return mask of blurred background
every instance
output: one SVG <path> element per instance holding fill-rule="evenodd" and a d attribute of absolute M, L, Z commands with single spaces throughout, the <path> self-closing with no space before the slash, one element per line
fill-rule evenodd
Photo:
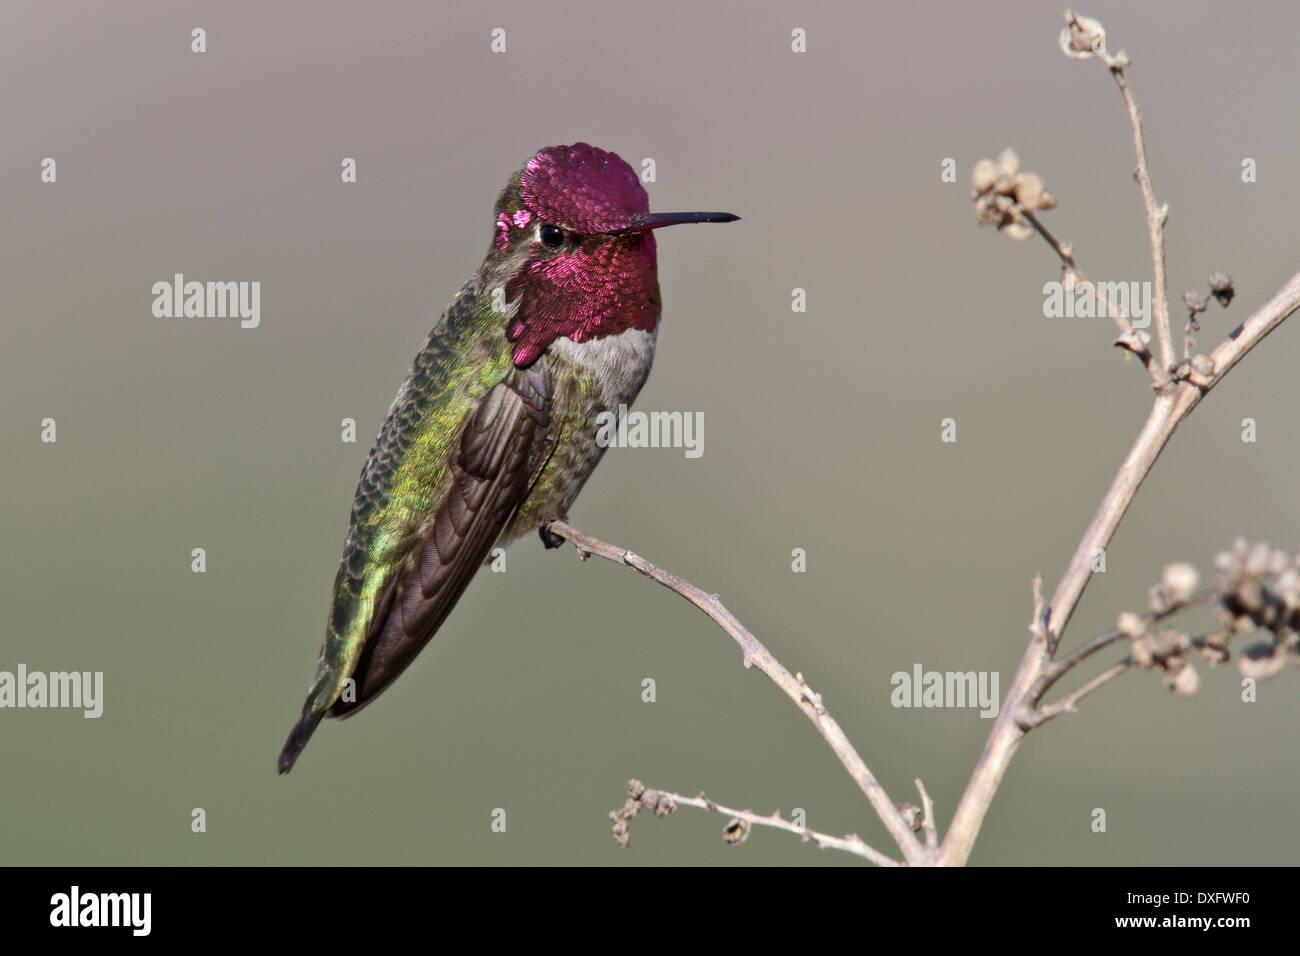
<path fill-rule="evenodd" d="M 390 402 L 431 324 L 489 248 L 495 194 L 538 147 L 583 140 L 657 166 L 652 209 L 730 209 L 744 222 L 660 234 L 664 318 L 655 369 L 636 407 L 704 413 L 704 453 L 616 448 L 603 460 L 571 515 L 576 526 L 640 553 L 720 596 L 789 668 L 812 682 L 895 800 L 915 800 L 912 778 L 924 778 L 945 827 L 992 724 L 972 709 L 893 709 L 889 676 L 902 669 L 999 671 L 1004 693 L 1026 644 L 1032 574 L 1054 585 L 1150 406 L 1146 375 L 1114 349 L 1108 320 L 1043 318 L 1043 284 L 1060 276 L 1051 250 L 976 227 L 968 195 L 971 164 L 1013 145 L 1060 202 L 1045 219 L 1099 281 L 1151 278 L 1127 113 L 1106 68 L 1060 54 L 1061 3 L 565 3 L 9 3 L 0 28 L 0 262 L 6 299 L 0 365 L 2 669 L 104 671 L 104 716 L 61 710 L 0 712 L 0 861 L 13 864 L 854 864 L 777 832 L 756 831 L 741 849 L 719 839 L 725 819 L 693 810 L 633 823 L 630 851 L 615 848 L 607 819 L 630 778 L 764 812 L 804 808 L 809 826 L 891 847 L 870 809 L 809 722 L 696 609 L 630 571 L 524 540 L 509 552 L 507 574 L 479 574 L 447 624 L 399 682 L 357 720 L 325 723 L 288 778 L 273 766 L 313 674 L 357 475 Z M 1025 740 L 985 821 L 972 864 L 1286 864 L 1300 859 L 1297 672 L 1291 667 L 1243 705 L 1237 670 L 1203 666 L 1200 696 L 1174 699 L 1153 672 L 1130 673 Z M 1207 350 L 1297 270 L 1300 141 L 1290 70 L 1300 12 L 1293 4 L 1102 3 L 1085 8 L 1130 55 L 1159 199 L 1171 205 L 1167 245 L 1172 299 L 1223 268 L 1239 293 L 1227 313 L 1212 304 L 1199 340 Z M 1243 362 L 1180 429 L 1126 517 L 1065 638 L 1070 647 L 1138 609 L 1166 562 L 1191 561 L 1204 572 L 1238 534 L 1293 548 L 1297 541 L 1297 318 Z M 261 323 L 153 317 L 151 286 L 179 272 L 194 280 L 261 281 Z M 358 183 L 340 183 L 342 158 L 357 159 Z M 957 419 L 958 442 L 940 443 L 943 418 Z M 57 160 L 57 184 L 39 181 L 44 157 Z M 207 53 L 190 52 L 192 28 L 206 29 Z M 807 549 L 807 573 L 791 573 L 792 549 Z M 40 442 L 45 417 L 57 420 L 57 444 Z M 1107 811 L 1107 833 L 1091 833 L 1092 809 Z M 206 810 L 207 833 L 191 833 L 192 809 Z M 339 440 L 346 417 L 358 422 L 355 445 Z M 807 53 L 791 52 L 792 29 L 806 30 Z M 1240 440 L 1245 417 L 1257 420 L 1258 442 Z M 793 288 L 806 289 L 807 312 L 791 312 Z M 1243 159 L 1256 160 L 1258 182 L 1242 183 Z M 207 572 L 190 571 L 195 547 L 206 549 Z"/>

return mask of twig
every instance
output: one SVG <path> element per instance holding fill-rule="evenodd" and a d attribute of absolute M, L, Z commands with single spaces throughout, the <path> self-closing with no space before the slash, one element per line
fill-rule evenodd
<path fill-rule="evenodd" d="M 1157 207 L 1146 151 L 1140 109 L 1127 83 L 1124 70 L 1131 64 L 1128 55 L 1122 50 L 1114 56 L 1107 51 L 1105 30 L 1100 22 L 1067 9 L 1064 14 L 1066 29 L 1062 32 L 1060 42 L 1062 51 L 1068 56 L 1079 59 L 1098 58 L 1108 67 L 1117 84 L 1125 103 L 1131 125 L 1137 164 L 1134 175 L 1143 197 L 1152 257 L 1154 288 L 1153 299 L 1161 357 L 1161 368 L 1166 374 L 1175 366 L 1170 324 L 1164 244 L 1164 229 L 1168 215 L 1168 206 Z M 1158 389 L 1168 385 L 1158 383 Z"/>
<path fill-rule="evenodd" d="M 1060 258 L 1065 279 L 1087 286 L 1091 286 L 1098 302 L 1115 324 L 1121 335 L 1127 335 L 1133 331 L 1126 315 L 1110 303 L 1091 280 L 1087 279 L 1079 267 L 1071 246 L 1057 239 L 1031 209 L 1020 209 L 1020 216 L 1028 222 Z"/>
<path fill-rule="evenodd" d="M 1145 146 L 1140 110 L 1126 81 L 1124 69 L 1128 64 L 1128 57 L 1121 51 L 1120 55 L 1103 57 L 1116 81 L 1127 107 L 1133 134 L 1137 165 L 1134 174 L 1143 196 L 1153 265 L 1153 303 L 1163 370 L 1168 370 L 1175 364 L 1170 322 L 1164 242 L 1164 229 L 1168 216 L 1168 206 L 1157 207 Z"/>
<path fill-rule="evenodd" d="M 1098 286 L 1084 274 L 1078 265 L 1071 246 L 1057 239 L 1046 227 L 1032 210 L 1022 209 L 1020 214 L 1056 253 L 1061 260 L 1063 285 L 1070 291 L 1077 284 L 1091 289 L 1093 297 L 1113 322 L 1120 334 L 1115 343 L 1133 353 L 1140 359 L 1150 375 L 1156 388 L 1162 388 L 1170 382 L 1170 375 L 1158 365 L 1148 346 L 1149 338 L 1133 329 L 1126 314 L 1110 302 Z"/>
<path fill-rule="evenodd" d="M 751 632 L 746 629 L 722 603 L 716 594 L 710 594 L 634 553 L 582 532 L 565 521 L 553 521 L 548 526 L 550 531 L 571 541 L 581 554 L 593 554 L 634 569 L 678 594 L 700 609 L 732 637 L 743 650 L 745 667 L 756 667 L 782 689 L 817 728 L 873 807 L 909 864 L 924 862 L 930 853 L 916 837 L 904 816 L 891 800 L 824 705 L 820 694 L 815 693 L 800 676 L 791 674 Z"/>
<path fill-rule="evenodd" d="M 1023 731 L 1028 731 L 1063 713 L 1075 712 L 1079 701 L 1112 679 L 1130 668 L 1132 663 L 1127 659 L 1110 667 L 1059 700 L 1051 704 L 1033 709 L 1030 713 L 1021 715 L 1020 726 Z"/>
<path fill-rule="evenodd" d="M 739 810 L 719 804 L 705 796 L 702 792 L 697 797 L 688 797 L 668 791 L 656 791 L 661 799 L 665 798 L 673 805 L 684 805 L 717 813 L 753 825 L 767 826 L 795 834 L 823 849 L 833 849 L 855 854 L 880 866 L 895 867 L 900 865 L 897 861 L 871 847 L 855 834 L 838 837 L 802 827 L 781 817 L 779 810 L 767 816 L 756 814 L 749 810 Z"/>
<path fill-rule="evenodd" d="M 922 802 L 923 812 L 922 827 L 927 847 L 937 847 L 937 831 L 934 813 L 934 804 L 921 779 L 917 778 L 914 782 L 918 790 Z"/>

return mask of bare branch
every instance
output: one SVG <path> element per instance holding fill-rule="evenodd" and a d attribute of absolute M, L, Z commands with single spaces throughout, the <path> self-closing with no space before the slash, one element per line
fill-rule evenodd
<path fill-rule="evenodd" d="M 1100 22 L 1067 9 L 1064 14 L 1066 27 L 1060 38 L 1061 49 L 1066 55 L 1077 59 L 1098 58 L 1108 67 L 1116 81 L 1128 111 L 1133 136 L 1137 165 L 1134 176 L 1143 195 L 1153 267 L 1153 300 L 1161 358 L 1161 370 L 1167 374 L 1174 366 L 1174 355 L 1170 324 L 1164 244 L 1164 229 L 1168 215 L 1168 206 L 1157 206 L 1145 146 L 1140 109 L 1127 83 L 1124 71 L 1132 63 L 1124 50 L 1113 56 L 1106 50 L 1106 32 Z"/>
<path fill-rule="evenodd" d="M 1066 627 L 1092 575 L 1092 555 L 1107 546 L 1125 512 L 1178 425 L 1230 368 L 1300 306 L 1300 276 L 1299 272 L 1208 356 L 1192 356 L 1167 383 L 1156 378 L 1157 395 L 1147 420 L 1098 507 L 1052 597 L 1042 635 L 1037 624 L 981 756 L 957 807 L 936 861 L 940 865 L 962 865 L 967 861 L 984 817 L 1015 750 L 1035 719 L 1033 692 L 1048 669 Z M 1138 165 L 1136 177 L 1144 199 L 1153 266 L 1154 298 L 1163 372 L 1169 371 L 1173 358 L 1163 240 L 1167 209 L 1156 205 L 1145 149 L 1140 112 L 1123 74 L 1130 61 L 1123 51 L 1113 57 L 1105 49 L 1105 30 L 1098 21 L 1067 10 L 1060 45 L 1063 52 L 1074 58 L 1100 57 L 1112 71 L 1129 111 Z M 1113 668 L 1060 702 L 1066 708 L 1119 673 Z M 1011 213 L 989 193 L 977 209 L 981 222 L 992 222 L 994 212 Z M 1036 226 L 1061 257 L 1067 271 L 1074 268 L 1073 252 Z M 1230 278 L 1216 273 L 1212 287 L 1222 289 L 1221 305 L 1231 300 L 1233 293 Z M 1120 344 L 1141 355 L 1146 348 L 1140 337 L 1121 332 Z M 1194 682 L 1195 671 L 1184 668 L 1191 676 L 1172 686 L 1177 692 L 1189 692 Z M 997 191 L 983 168 L 980 183 Z M 1084 644 L 1087 654 L 1097 649 Z M 1033 222 L 1021 212 L 1022 221 Z"/>
<path fill-rule="evenodd" d="M 1079 701 L 1132 666 L 1129 661 L 1125 660 L 1112 666 L 1052 704 L 1036 708 L 1021 717 L 1021 730 L 1028 731 L 1063 713 L 1076 712 Z"/>
<path fill-rule="evenodd" d="M 1300 276 L 1299 272 L 1208 356 L 1193 356 L 1177 379 L 1163 384 L 1157 376 L 1157 395 L 1147 420 L 1101 502 L 1054 593 L 1047 616 L 1045 641 L 1035 634 L 1025 652 L 985 748 L 958 805 L 936 863 L 965 864 L 984 817 L 1011 758 L 1027 730 L 1034 725 L 1033 692 L 1048 667 L 1091 576 L 1093 554 L 1107 546 L 1125 512 L 1177 426 L 1237 362 L 1300 306 Z M 1140 112 L 1122 73 L 1130 61 L 1123 51 L 1114 57 L 1105 51 L 1105 29 L 1096 21 L 1068 11 L 1060 45 L 1067 54 L 1081 59 L 1097 55 L 1111 69 L 1129 110 L 1138 164 L 1136 176 L 1143 195 L 1152 254 L 1156 317 L 1163 371 L 1172 365 L 1173 347 L 1170 333 L 1163 233 L 1168 209 L 1156 206 L 1143 137 Z M 1073 269 L 1073 253 L 1040 228 L 1040 232 L 1058 252 L 1067 270 Z M 1119 344 L 1141 354 L 1141 338 L 1122 333 Z M 1216 273 L 1216 281 L 1223 290 L 1224 301 L 1231 301 L 1231 280 Z M 1115 675 L 1107 676 L 1080 689 L 1087 693 Z M 1083 695 L 1077 693 L 1062 703 L 1073 704 Z"/>
<path fill-rule="evenodd" d="M 983 819 L 1011 758 L 1027 730 L 1023 724 L 1033 716 L 1026 708 L 1033 688 L 1046 669 L 1092 574 L 1093 550 L 1106 547 L 1128 507 L 1179 423 L 1243 356 L 1300 307 L 1300 273 L 1296 274 L 1273 296 L 1212 352 L 1213 368 L 1207 375 L 1195 372 L 1168 392 L 1156 396 L 1150 415 L 1101 502 L 1051 600 L 1047 623 L 1047 643 L 1031 640 L 1009 690 L 985 748 L 957 808 L 940 852 L 939 864 L 960 865 L 966 862 Z"/>
<path fill-rule="evenodd" d="M 548 526 L 550 531 L 572 541 L 582 557 L 593 554 L 636 570 L 683 597 L 702 611 L 732 637 L 743 650 L 745 667 L 756 667 L 782 689 L 817 728 L 870 803 L 909 863 L 923 862 L 928 851 L 916 837 L 912 829 L 824 705 L 820 694 L 815 693 L 801 676 L 791 674 L 751 632 L 746 629 L 722 603 L 717 594 L 710 594 L 628 550 L 613 545 L 580 531 L 565 521 L 553 521 Z"/>
<path fill-rule="evenodd" d="M 733 845 L 744 843 L 751 825 L 767 826 L 794 834 L 822 849 L 835 849 L 862 857 L 880 866 L 895 867 L 901 864 L 871 847 L 855 834 L 838 837 L 812 830 L 783 818 L 778 810 L 766 816 L 721 805 L 710 799 L 702 792 L 694 798 L 668 791 L 649 788 L 636 779 L 628 782 L 628 798 L 623 808 L 611 812 L 610 816 L 615 822 L 615 837 L 623 847 L 627 846 L 627 823 L 642 809 L 648 809 L 658 816 L 668 815 L 679 805 L 694 807 L 726 816 L 730 820 L 723 832 L 724 840 Z"/>
<path fill-rule="evenodd" d="M 1167 371 L 1175 363 L 1170 323 L 1164 243 L 1164 229 L 1168 216 L 1168 206 L 1157 206 L 1146 153 L 1140 110 L 1126 81 L 1124 69 L 1129 59 L 1121 52 L 1119 56 L 1106 59 L 1118 85 L 1128 110 L 1133 133 L 1137 165 L 1134 175 L 1143 195 L 1153 267 L 1153 303 L 1161 356 L 1162 369 Z"/>
<path fill-rule="evenodd" d="M 1091 287 L 1098 303 L 1112 320 L 1121 335 L 1126 335 L 1133 331 L 1126 315 L 1107 300 L 1091 281 L 1087 279 L 1079 268 L 1071 245 L 1057 239 L 1046 227 L 1034 212 L 1029 210 L 1022 210 L 1021 215 L 1055 252 L 1061 261 L 1065 280 Z"/>
<path fill-rule="evenodd" d="M 1120 334 L 1115 343 L 1136 355 L 1143 362 L 1157 389 L 1169 384 L 1170 377 L 1166 371 L 1159 366 L 1149 349 L 1149 339 L 1145 334 L 1133 329 L 1126 314 L 1109 300 L 1095 283 L 1088 279 L 1079 267 L 1071 245 L 1057 239 L 1032 211 L 1022 210 L 1021 215 L 1047 243 L 1061 260 L 1063 285 L 1068 289 L 1081 285 L 1089 289 L 1096 302 L 1112 320 Z"/>

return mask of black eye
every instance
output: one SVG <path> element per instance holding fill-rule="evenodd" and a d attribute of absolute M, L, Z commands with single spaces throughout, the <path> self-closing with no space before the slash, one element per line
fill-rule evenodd
<path fill-rule="evenodd" d="M 547 223 L 543 223 L 540 229 L 540 237 L 543 244 L 549 248 L 559 248 L 564 242 L 564 231 L 559 227 L 553 224 Z"/>

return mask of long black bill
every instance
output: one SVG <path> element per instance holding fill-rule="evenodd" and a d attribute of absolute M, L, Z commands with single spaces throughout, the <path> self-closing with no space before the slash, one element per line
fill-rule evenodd
<path fill-rule="evenodd" d="M 741 218 L 731 213 L 719 212 L 674 212 L 664 213 L 646 214 L 637 218 L 633 225 L 623 229 L 612 231 L 609 235 L 646 231 L 677 224 L 704 223 L 723 223 L 737 221 Z"/>

